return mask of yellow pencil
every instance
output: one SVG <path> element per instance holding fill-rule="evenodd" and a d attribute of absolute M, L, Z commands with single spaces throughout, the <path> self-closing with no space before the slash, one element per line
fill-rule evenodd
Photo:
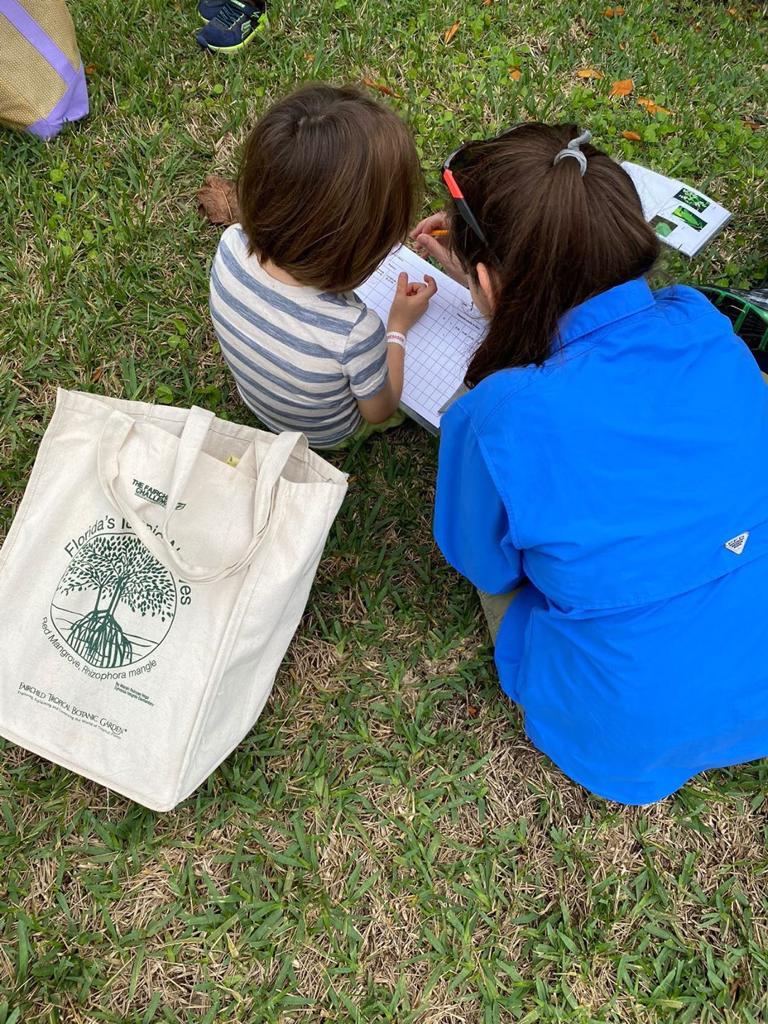
<path fill-rule="evenodd" d="M 436 229 L 431 232 L 432 237 L 445 237 L 449 235 L 449 231 L 446 229 Z"/>

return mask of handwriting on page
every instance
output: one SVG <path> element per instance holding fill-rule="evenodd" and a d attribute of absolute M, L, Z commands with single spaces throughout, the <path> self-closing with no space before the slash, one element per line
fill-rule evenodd
<path fill-rule="evenodd" d="M 483 320 L 472 305 L 469 291 L 439 271 L 404 246 L 392 253 L 365 283 L 357 289 L 359 297 L 386 322 L 399 273 L 405 271 L 411 279 L 421 281 L 425 274 L 431 274 L 437 280 L 438 290 L 425 314 L 409 333 L 406 352 L 405 379 L 402 400 L 403 407 L 435 427 L 439 426 L 440 410 L 462 384 L 470 358 L 482 339 L 484 328 Z"/>

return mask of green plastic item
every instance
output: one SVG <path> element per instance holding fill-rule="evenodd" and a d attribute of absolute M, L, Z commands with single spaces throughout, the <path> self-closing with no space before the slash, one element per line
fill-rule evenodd
<path fill-rule="evenodd" d="M 762 371 L 768 372 L 768 286 L 749 290 L 731 289 L 714 286 L 699 286 L 698 290 L 705 294 L 714 305 L 731 320 L 734 332 L 742 338 L 752 351 Z"/>

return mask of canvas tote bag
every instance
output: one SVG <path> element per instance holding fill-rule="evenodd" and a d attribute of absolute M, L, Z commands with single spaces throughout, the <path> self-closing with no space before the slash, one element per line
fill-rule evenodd
<path fill-rule="evenodd" d="M 267 700 L 276 673 L 302 615 L 327 536 L 346 491 L 346 476 L 308 449 L 303 434 L 271 434 L 224 421 L 199 408 L 187 410 L 62 391 L 39 450 L 28 486 L 0 555 L 0 735 L 155 810 L 170 810 L 204 781 L 252 727 Z"/>

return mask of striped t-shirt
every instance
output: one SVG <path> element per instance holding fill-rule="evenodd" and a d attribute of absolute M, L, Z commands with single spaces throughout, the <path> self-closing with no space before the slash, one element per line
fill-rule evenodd
<path fill-rule="evenodd" d="M 265 272 L 256 255 L 249 255 L 247 239 L 239 223 L 224 231 L 213 263 L 210 282 L 210 306 L 214 327 L 225 359 L 233 373 L 241 397 L 263 423 L 273 431 L 296 430 L 303 432 L 314 447 L 329 447 L 352 435 L 362 421 L 355 400 L 371 398 L 384 386 L 387 378 L 385 330 L 378 315 L 371 311 L 352 293 L 332 294 L 311 287 L 293 286 L 278 281 Z"/>

